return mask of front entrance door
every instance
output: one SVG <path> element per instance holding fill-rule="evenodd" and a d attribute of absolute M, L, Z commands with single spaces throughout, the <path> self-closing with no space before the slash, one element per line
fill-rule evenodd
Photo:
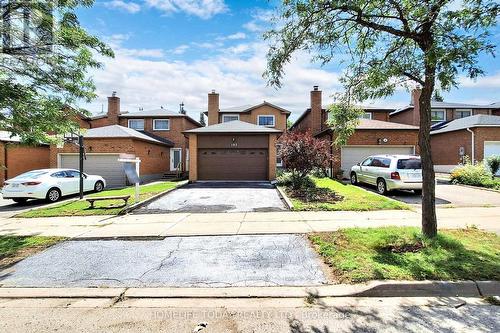
<path fill-rule="evenodd" d="M 181 169 L 182 153 L 182 149 L 180 148 L 172 148 L 170 151 L 170 170 L 173 171 L 177 171 L 180 167 Z"/>

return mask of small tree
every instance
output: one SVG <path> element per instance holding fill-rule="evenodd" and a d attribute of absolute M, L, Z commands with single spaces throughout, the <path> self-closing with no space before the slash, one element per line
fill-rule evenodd
<path fill-rule="evenodd" d="M 331 158 L 329 149 L 329 145 L 327 141 L 314 138 L 309 131 L 303 132 L 294 131 L 285 133 L 280 137 L 279 142 L 278 156 L 280 156 L 283 162 L 285 170 L 291 173 L 292 186 L 295 190 L 302 185 L 310 172 L 317 168 L 326 168 Z"/>
<path fill-rule="evenodd" d="M 346 145 L 349 138 L 354 132 L 359 123 L 359 119 L 364 112 L 362 108 L 352 105 L 346 97 L 349 94 L 342 94 L 337 102 L 328 107 L 329 117 L 327 123 L 332 129 L 335 136 L 334 145 L 338 147 Z"/>
<path fill-rule="evenodd" d="M 493 156 L 489 156 L 486 160 L 486 163 L 490 169 L 492 174 L 492 178 L 495 178 L 496 173 L 500 170 L 500 155 L 491 155 Z"/>

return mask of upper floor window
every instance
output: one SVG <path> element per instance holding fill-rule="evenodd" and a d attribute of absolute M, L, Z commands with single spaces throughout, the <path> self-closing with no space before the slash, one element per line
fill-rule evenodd
<path fill-rule="evenodd" d="M 223 116 L 222 114 L 222 121 L 223 123 L 226 122 L 232 121 L 239 120 L 239 115 L 228 114 L 224 114 Z"/>
<path fill-rule="evenodd" d="M 170 129 L 169 127 L 170 127 L 169 119 L 154 119 L 153 122 L 153 130 L 158 131 L 166 131 Z"/>
<path fill-rule="evenodd" d="M 258 115 L 258 120 L 257 118 L 258 124 L 258 125 L 262 126 L 273 127 L 275 126 L 275 116 L 273 115 Z"/>
<path fill-rule="evenodd" d="M 144 119 L 129 119 L 128 122 L 128 127 L 137 130 L 144 130 Z"/>
<path fill-rule="evenodd" d="M 444 121 L 446 120 L 446 114 L 445 110 L 431 110 L 431 121 L 435 122 Z"/>
<path fill-rule="evenodd" d="M 361 119 L 367 119 L 371 120 L 372 118 L 372 112 L 363 112 L 365 113 L 361 115 L 360 118 Z"/>
<path fill-rule="evenodd" d="M 458 119 L 470 116 L 472 115 L 472 110 L 470 109 L 456 109 L 455 112 L 455 119 Z"/>

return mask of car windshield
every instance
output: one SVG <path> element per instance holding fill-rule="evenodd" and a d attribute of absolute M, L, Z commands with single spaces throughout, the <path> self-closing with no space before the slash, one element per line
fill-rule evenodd
<path fill-rule="evenodd" d="M 36 179 L 43 175 L 47 174 L 47 172 L 45 171 L 41 171 L 37 170 L 39 171 L 30 171 L 19 175 L 13 178 L 14 179 Z"/>
<path fill-rule="evenodd" d="M 419 159 L 399 159 L 397 163 L 397 169 L 421 169 L 421 160 Z"/>

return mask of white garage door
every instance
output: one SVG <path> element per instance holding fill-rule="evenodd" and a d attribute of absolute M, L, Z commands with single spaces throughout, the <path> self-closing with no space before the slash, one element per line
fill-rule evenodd
<path fill-rule="evenodd" d="M 84 162 L 84 172 L 88 174 L 101 175 L 106 181 L 107 188 L 118 187 L 122 187 L 126 185 L 126 176 L 123 169 L 122 163 L 118 162 L 119 154 L 87 154 L 86 159 Z M 60 168 L 68 168 L 79 169 L 79 156 L 72 154 L 60 154 Z"/>
<path fill-rule="evenodd" d="M 490 156 L 495 155 L 499 155 L 500 157 L 500 141 L 485 141 L 484 144 L 484 157 L 485 159 Z M 500 176 L 500 172 L 499 170 L 496 174 L 496 175 Z"/>
<path fill-rule="evenodd" d="M 349 175 L 351 167 L 362 161 L 369 156 L 373 155 L 384 154 L 414 154 L 414 147 L 412 146 L 401 147 L 381 146 L 346 146 L 341 148 L 341 169 L 344 170 L 344 177 L 349 178 Z"/>

